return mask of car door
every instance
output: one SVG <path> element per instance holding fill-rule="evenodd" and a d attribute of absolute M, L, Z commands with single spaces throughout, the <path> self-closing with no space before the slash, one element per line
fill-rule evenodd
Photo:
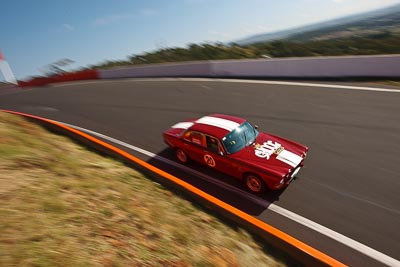
<path fill-rule="evenodd" d="M 213 136 L 205 135 L 205 149 L 203 152 L 203 159 L 205 164 L 217 170 L 228 174 L 233 175 L 235 171 L 235 165 L 225 153 L 223 148 L 219 140 Z"/>
<path fill-rule="evenodd" d="M 184 134 L 183 139 L 183 148 L 184 150 L 192 160 L 202 163 L 204 163 L 203 156 L 204 156 L 205 144 L 205 137 L 202 133 L 195 131 L 188 131 Z"/>

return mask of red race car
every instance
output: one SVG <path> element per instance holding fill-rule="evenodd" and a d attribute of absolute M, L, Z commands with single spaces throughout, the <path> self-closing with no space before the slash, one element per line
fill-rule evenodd
<path fill-rule="evenodd" d="M 234 177 L 243 180 L 247 188 L 254 193 L 260 193 L 268 189 L 278 190 L 282 188 L 291 182 L 303 165 L 308 150 L 307 146 L 273 135 L 258 131 L 258 127 L 251 124 L 245 119 L 233 116 L 220 114 L 214 114 L 178 123 L 163 133 L 163 137 L 166 144 L 176 151 L 177 160 L 186 164 L 190 159 L 203 164 Z"/>

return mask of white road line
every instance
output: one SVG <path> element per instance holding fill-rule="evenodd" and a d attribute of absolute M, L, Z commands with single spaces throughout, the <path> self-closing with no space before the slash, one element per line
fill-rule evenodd
<path fill-rule="evenodd" d="M 99 83 L 104 80 L 91 80 L 87 81 L 82 81 L 76 82 L 78 81 L 72 82 L 54 83 L 50 84 L 51 87 L 59 87 L 75 85 L 84 85 L 88 84 Z"/>
<path fill-rule="evenodd" d="M 141 82 L 174 82 L 178 81 L 185 82 L 214 82 L 237 83 L 266 84 L 273 85 L 281 85 L 296 86 L 326 88 L 349 90 L 369 91 L 380 92 L 400 93 L 400 88 L 396 89 L 373 87 L 343 85 L 327 84 L 315 83 L 299 82 L 277 81 L 256 80 L 238 79 L 231 79 L 209 78 L 126 78 L 124 79 L 113 79 L 95 80 L 80 82 L 71 82 L 59 84 L 51 84 L 52 87 L 59 87 L 75 85 L 81 85 L 98 83 L 119 82 L 130 82 L 134 81 Z"/>
<path fill-rule="evenodd" d="M 246 80 L 243 82 L 247 83 L 266 84 L 287 85 L 299 86 L 310 87 L 314 87 L 333 88 L 337 89 L 354 90 L 370 91 L 385 92 L 389 92 L 400 93 L 400 89 L 377 88 L 373 87 L 349 86 L 347 85 L 321 84 L 317 83 L 308 83 L 294 82 L 272 81 L 258 81 Z M 223 82 L 229 82 L 240 83 L 241 81 L 242 80 L 231 79 L 233 80 L 224 79 Z"/>
<path fill-rule="evenodd" d="M 148 78 L 132 78 L 124 80 L 116 80 L 119 82 L 130 82 L 134 81 L 147 82 L 152 82 L 175 81 L 200 82 L 215 82 L 238 83 L 266 84 L 277 85 L 299 86 L 308 87 L 318 87 L 339 89 L 350 90 L 372 91 L 379 92 L 383 92 L 400 93 L 400 88 L 396 89 L 373 87 L 354 86 L 346 85 L 325 84 L 317 83 L 296 82 L 276 81 L 255 80 L 237 79 L 230 79 L 208 78 Z"/>
<path fill-rule="evenodd" d="M 380 252 L 365 245 L 359 242 L 349 238 L 326 227 L 312 221 L 297 214 L 271 203 L 268 209 L 277 213 L 296 222 L 309 228 L 320 233 L 337 241 L 374 259 L 380 262 L 389 266 L 400 266 L 400 261 L 397 260 Z"/>
<path fill-rule="evenodd" d="M 200 172 L 181 164 L 160 156 L 148 151 L 113 138 L 90 130 L 76 126 L 61 122 L 58 122 L 70 127 L 90 134 L 112 142 L 130 149 L 160 161 L 181 169 L 182 170 L 198 177 L 202 177 L 203 179 L 229 190 L 229 191 L 237 193 L 249 199 L 263 207 L 269 206 L 270 202 L 259 198 L 252 194 L 239 188 L 229 184 L 223 182 L 213 177 Z"/>
<path fill-rule="evenodd" d="M 388 266 L 400 266 L 400 261 L 380 252 L 361 243 L 347 237 L 328 228 L 290 211 L 271 203 L 271 204 L 264 200 L 259 200 L 259 198 L 240 189 L 194 170 L 188 167 L 165 158 L 148 151 L 113 138 L 93 131 L 66 123 L 60 122 L 68 126 L 104 139 L 133 150 L 153 158 L 164 162 L 170 164 L 194 175 L 204 177 L 208 180 L 221 185 L 229 190 L 239 192 L 263 205 L 268 205 L 268 209 L 283 216 L 324 235 L 355 250 Z"/>

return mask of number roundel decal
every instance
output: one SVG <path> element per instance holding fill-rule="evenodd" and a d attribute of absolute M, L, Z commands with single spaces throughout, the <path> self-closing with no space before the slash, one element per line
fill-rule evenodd
<path fill-rule="evenodd" d="M 204 156 L 204 160 L 207 165 L 211 167 L 215 167 L 216 164 L 212 156 L 208 154 L 207 154 L 205 155 Z"/>

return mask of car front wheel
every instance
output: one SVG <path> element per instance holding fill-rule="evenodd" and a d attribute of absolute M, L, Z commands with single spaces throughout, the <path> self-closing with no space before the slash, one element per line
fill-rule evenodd
<path fill-rule="evenodd" d="M 254 174 L 247 174 L 245 177 L 244 181 L 247 188 L 254 193 L 261 193 L 265 191 L 266 190 L 266 186 L 264 182 L 261 178 Z"/>
<path fill-rule="evenodd" d="M 189 158 L 185 152 L 181 149 L 177 148 L 179 149 L 176 149 L 176 156 L 178 160 L 182 163 L 186 164 L 189 160 Z"/>

